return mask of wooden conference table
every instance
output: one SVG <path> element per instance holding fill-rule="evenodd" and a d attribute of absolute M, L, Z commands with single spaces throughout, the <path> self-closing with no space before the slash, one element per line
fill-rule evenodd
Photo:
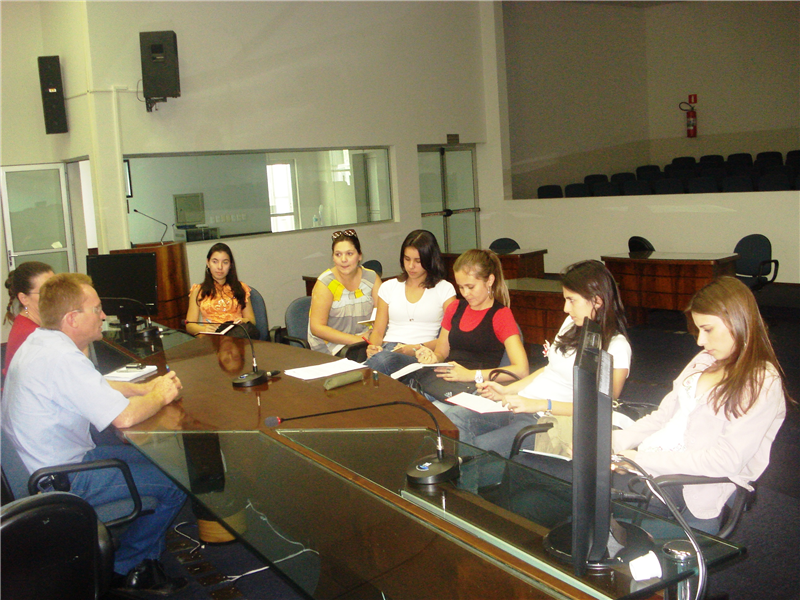
<path fill-rule="evenodd" d="M 717 277 L 725 275 L 735 275 L 735 265 L 739 255 L 731 253 L 680 253 L 658 252 L 634 252 L 630 253 L 605 255 L 601 258 L 617 282 L 628 317 L 632 325 L 646 321 L 648 309 L 684 310 L 692 297 L 698 290 Z"/>
<path fill-rule="evenodd" d="M 569 565 L 558 561 L 543 550 L 543 538 L 554 522 L 571 515 L 570 485 L 445 437 L 446 453 L 473 459 L 463 465 L 460 480 L 421 490 L 405 482 L 405 469 L 413 462 L 435 450 L 429 415 L 407 406 L 384 407 L 286 423 L 274 430 L 263 425 L 267 416 L 291 417 L 327 410 L 396 400 L 425 403 L 414 391 L 383 375 L 325 392 L 321 380 L 305 381 L 282 375 L 254 388 L 234 389 L 230 382 L 250 365 L 249 343 L 231 338 L 205 337 L 177 344 L 142 360 L 177 372 L 184 385 L 183 397 L 146 421 L 125 431 L 124 436 L 183 488 L 197 504 L 224 521 L 229 530 L 291 582 L 314 598 L 532 598 L 604 599 L 645 597 L 688 574 L 665 571 L 664 579 L 635 583 L 625 565 L 615 565 L 608 573 L 575 578 Z M 331 357 L 292 347 L 256 342 L 259 367 L 273 371 L 325 362 Z M 626 506 L 614 505 L 619 519 L 655 519 L 664 531 L 653 534 L 657 545 L 683 535 L 671 525 Z M 708 565 L 722 564 L 741 553 L 741 548 L 709 538 L 703 540 Z M 446 435 L 457 433 L 449 420 L 429 404 Z"/>

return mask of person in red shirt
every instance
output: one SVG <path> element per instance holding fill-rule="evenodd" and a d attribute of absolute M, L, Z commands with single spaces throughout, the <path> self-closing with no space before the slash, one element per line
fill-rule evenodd
<path fill-rule="evenodd" d="M 5 284 L 9 294 L 9 301 L 4 323 L 12 321 L 13 325 L 8 338 L 2 373 L 5 376 L 12 359 L 17 350 L 32 332 L 41 325 L 39 313 L 39 291 L 43 283 L 54 275 L 52 267 L 46 263 L 34 261 L 30 261 L 21 264 L 14 270 L 10 272 Z"/>

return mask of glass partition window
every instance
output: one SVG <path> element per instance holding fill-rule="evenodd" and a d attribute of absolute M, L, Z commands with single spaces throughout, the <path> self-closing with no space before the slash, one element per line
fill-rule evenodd
<path fill-rule="evenodd" d="M 126 156 L 129 166 L 132 195 L 129 201 L 129 227 L 133 244 L 159 241 L 164 227 L 144 215 L 171 225 L 164 239 L 192 241 L 355 224 L 392 219 L 388 148 L 338 148 L 318 150 L 266 151 L 177 155 Z M 175 198 L 187 195 L 204 198 L 203 222 L 191 224 L 177 224 Z"/>

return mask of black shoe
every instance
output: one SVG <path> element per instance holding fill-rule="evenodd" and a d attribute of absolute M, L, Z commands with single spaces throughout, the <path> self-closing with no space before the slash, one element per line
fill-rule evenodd
<path fill-rule="evenodd" d="M 145 595 L 154 595 L 166 597 L 176 593 L 186 587 L 188 583 L 184 577 L 171 577 L 166 574 L 160 561 L 153 559 L 146 559 L 129 571 L 127 575 L 117 588 L 121 591 Z"/>

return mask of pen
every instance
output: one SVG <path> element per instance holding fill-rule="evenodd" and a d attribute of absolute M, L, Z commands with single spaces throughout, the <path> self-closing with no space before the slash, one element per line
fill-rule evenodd
<path fill-rule="evenodd" d="M 370 343 L 368 339 L 364 336 L 361 336 L 362 340 L 366 342 L 368 344 Z"/>

